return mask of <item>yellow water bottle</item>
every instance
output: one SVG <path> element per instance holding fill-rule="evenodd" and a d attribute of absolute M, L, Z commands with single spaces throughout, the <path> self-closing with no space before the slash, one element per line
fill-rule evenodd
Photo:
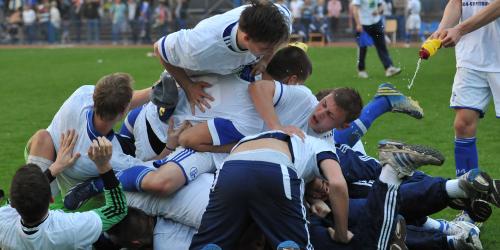
<path fill-rule="evenodd" d="M 427 39 L 422 45 L 419 52 L 419 57 L 423 59 L 427 59 L 437 53 L 437 50 L 442 47 L 442 43 L 440 39 Z"/>

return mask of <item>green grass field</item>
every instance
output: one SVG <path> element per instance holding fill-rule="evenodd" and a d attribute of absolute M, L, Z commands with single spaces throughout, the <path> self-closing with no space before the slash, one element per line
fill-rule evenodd
<path fill-rule="evenodd" d="M 130 73 L 136 81 L 135 89 L 149 86 L 158 78 L 161 68 L 156 59 L 145 55 L 151 49 L 135 48 L 104 48 L 24 49 L 0 49 L 0 87 L 1 113 L 3 117 L 0 121 L 0 141 L 2 145 L 0 152 L 0 188 L 8 192 L 11 178 L 16 169 L 23 163 L 23 150 L 27 140 L 36 130 L 47 127 L 60 105 L 79 86 L 85 84 L 93 84 L 103 75 L 119 71 Z M 443 167 L 437 168 L 423 168 L 427 173 L 453 178 L 455 171 L 453 153 L 453 126 L 454 112 L 448 107 L 455 67 L 454 51 L 450 49 L 442 49 L 435 57 L 423 62 L 413 88 L 409 91 L 406 87 L 415 70 L 417 59 L 417 48 L 395 48 L 390 50 L 395 65 L 403 68 L 403 74 L 387 80 L 374 49 L 369 50 L 367 68 L 370 78 L 362 80 L 357 78 L 355 63 L 356 59 L 356 48 L 310 48 L 309 53 L 314 65 L 313 76 L 306 83 L 315 92 L 325 87 L 346 86 L 357 88 L 362 95 L 365 103 L 369 101 L 380 83 L 388 81 L 394 84 L 406 94 L 419 101 L 425 112 L 424 120 L 418 120 L 399 114 L 387 114 L 375 122 L 369 132 L 363 140 L 368 153 L 375 156 L 377 142 L 383 138 L 402 139 L 411 143 L 418 143 L 431 145 L 441 150 L 447 159 Z M 500 129 L 491 104 L 485 118 L 481 120 L 477 137 L 481 168 L 488 171 L 492 176 L 500 177 L 500 169 L 497 163 L 500 137 Z M 482 229 L 482 241 L 485 249 L 500 249 L 500 210 L 495 208 L 492 216 Z M 447 210 L 434 216 L 449 219 L 453 218 L 457 211 Z"/>

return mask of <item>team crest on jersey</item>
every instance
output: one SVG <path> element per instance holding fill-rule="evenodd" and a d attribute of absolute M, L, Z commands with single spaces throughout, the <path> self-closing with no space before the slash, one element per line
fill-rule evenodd
<path fill-rule="evenodd" d="M 191 179 L 195 179 L 198 175 L 198 169 L 196 167 L 192 167 L 190 170 L 190 177 Z"/>
<path fill-rule="evenodd" d="M 159 116 L 163 116 L 165 112 L 165 108 L 164 107 L 160 107 L 158 111 L 159 115 Z"/>

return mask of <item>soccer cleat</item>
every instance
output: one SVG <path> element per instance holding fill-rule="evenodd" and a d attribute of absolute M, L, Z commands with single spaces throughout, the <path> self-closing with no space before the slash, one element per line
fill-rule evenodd
<path fill-rule="evenodd" d="M 398 215 L 397 218 L 396 226 L 393 233 L 391 241 L 389 246 L 389 250 L 408 250 L 408 248 L 405 243 L 406 239 L 407 232 L 406 231 L 406 225 L 405 220 L 402 216 Z"/>
<path fill-rule="evenodd" d="M 75 210 L 79 208 L 87 201 L 91 198 L 101 193 L 95 186 L 93 182 L 96 178 L 90 179 L 81 183 L 80 183 L 73 187 L 69 190 L 64 198 L 64 207 L 70 210 Z"/>
<path fill-rule="evenodd" d="M 468 233 L 466 232 L 461 233 L 463 234 L 455 235 L 448 240 L 448 244 L 449 244 L 451 249 L 458 250 L 481 250 L 483 249 L 482 244 L 479 237 L 479 231 L 472 230 L 474 231 Z"/>
<path fill-rule="evenodd" d="M 395 86 L 389 83 L 382 83 L 378 88 L 374 98 L 381 96 L 386 96 L 391 106 L 391 111 L 393 112 L 404 113 L 409 115 L 417 119 L 421 119 L 424 115 L 423 110 L 419 105 L 419 103 L 401 93 Z"/>
<path fill-rule="evenodd" d="M 383 140 L 378 142 L 379 160 L 382 166 L 387 164 L 394 168 L 398 174 L 398 177 L 402 178 L 405 176 L 410 176 L 413 174 L 414 170 L 423 165 L 434 165 L 441 166 L 444 162 L 444 157 L 438 150 L 422 145 L 412 145 L 401 142 L 388 140 Z"/>
<path fill-rule="evenodd" d="M 222 248 L 215 244 L 211 244 L 213 243 L 209 244 L 208 244 L 203 247 L 202 250 L 222 250 Z"/>
<path fill-rule="evenodd" d="M 363 79 L 367 79 L 369 76 L 367 72 L 365 71 L 358 71 L 358 77 Z"/>
<path fill-rule="evenodd" d="M 443 233 L 447 235 L 459 235 L 465 233 L 469 234 L 474 233 L 478 233 L 480 231 L 478 227 L 472 223 L 467 221 L 448 221 L 439 219 L 437 220 L 441 225 L 439 230 Z"/>
<path fill-rule="evenodd" d="M 466 193 L 469 198 L 474 199 L 482 199 L 489 202 L 495 206 L 500 207 L 500 180 L 494 180 L 485 172 L 478 169 L 473 169 L 462 175 L 459 179 L 459 187 Z"/>
<path fill-rule="evenodd" d="M 490 217 L 492 213 L 492 209 L 490 205 L 487 201 L 480 199 L 453 199 L 449 201 L 449 206 L 454 209 L 465 211 L 458 215 L 454 221 L 459 221 L 464 220 L 472 223 L 476 222 L 477 227 L 477 222 L 484 222 Z"/>
<path fill-rule="evenodd" d="M 390 66 L 390 67 L 386 69 L 385 74 L 386 77 L 390 77 L 400 74 L 402 70 L 400 69 L 402 68 L 393 67 L 395 66 Z"/>

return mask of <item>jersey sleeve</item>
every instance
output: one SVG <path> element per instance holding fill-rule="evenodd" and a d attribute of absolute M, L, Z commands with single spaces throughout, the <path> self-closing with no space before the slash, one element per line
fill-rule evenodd
<path fill-rule="evenodd" d="M 275 89 L 273 99 L 273 106 L 276 107 L 282 100 L 284 89 L 284 84 L 278 81 L 274 81 L 275 87 Z"/>
<path fill-rule="evenodd" d="M 101 175 L 102 180 L 103 178 L 104 185 L 105 205 L 97 209 L 91 210 L 97 214 L 102 222 L 102 230 L 106 231 L 119 222 L 126 216 L 127 212 L 127 207 L 126 198 L 122 190 L 122 188 L 115 176 L 111 170 L 106 173 Z"/>

